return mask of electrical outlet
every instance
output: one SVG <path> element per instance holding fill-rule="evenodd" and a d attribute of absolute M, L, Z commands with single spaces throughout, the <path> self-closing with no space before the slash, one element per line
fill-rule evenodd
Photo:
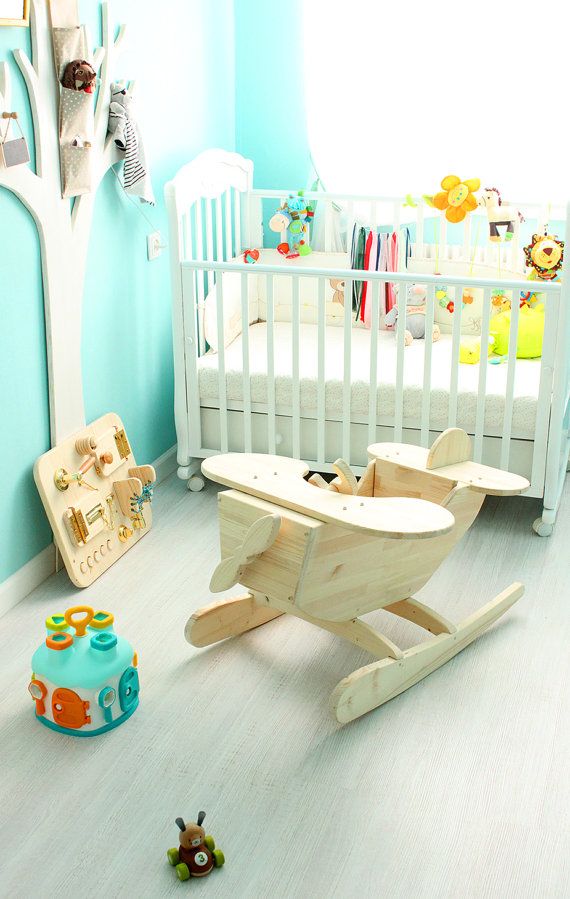
<path fill-rule="evenodd" d="M 159 230 L 147 235 L 147 256 L 149 261 L 152 261 L 160 256 L 165 246 L 162 242 L 161 234 Z"/>

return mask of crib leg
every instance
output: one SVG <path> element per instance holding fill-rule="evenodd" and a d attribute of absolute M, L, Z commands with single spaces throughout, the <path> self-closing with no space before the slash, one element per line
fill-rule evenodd
<path fill-rule="evenodd" d="M 514 583 L 493 600 L 458 625 L 454 633 L 442 633 L 404 652 L 401 659 L 386 658 L 357 670 L 339 683 L 331 695 L 330 703 L 332 712 L 340 723 L 349 722 L 390 700 L 428 675 L 445 663 L 475 639 L 509 608 L 522 594 L 524 589 L 521 583 Z"/>
<path fill-rule="evenodd" d="M 211 645 L 224 639 L 244 633 L 265 623 L 283 614 L 282 612 L 268 607 L 259 605 L 251 593 L 247 593 L 242 596 L 223 599 L 212 603 L 198 610 L 189 618 L 185 628 L 185 639 L 194 646 L 201 647 Z"/>

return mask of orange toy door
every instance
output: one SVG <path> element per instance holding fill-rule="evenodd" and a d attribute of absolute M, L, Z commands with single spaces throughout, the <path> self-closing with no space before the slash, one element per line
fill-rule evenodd
<path fill-rule="evenodd" d="M 91 718 L 87 713 L 89 706 L 89 702 L 81 699 L 74 691 L 64 688 L 59 688 L 53 691 L 52 702 L 52 712 L 55 723 L 63 727 L 74 729 L 78 729 L 91 722 Z"/>

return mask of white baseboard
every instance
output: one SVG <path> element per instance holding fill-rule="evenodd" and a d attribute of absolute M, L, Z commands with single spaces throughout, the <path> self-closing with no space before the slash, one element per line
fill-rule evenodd
<path fill-rule="evenodd" d="M 22 600 L 48 577 L 55 572 L 55 546 L 51 544 L 43 550 L 8 578 L 0 584 L 0 617 Z M 176 445 L 163 453 L 152 463 L 156 473 L 156 482 L 158 485 L 177 470 Z"/>
<path fill-rule="evenodd" d="M 24 598 L 55 571 L 55 546 L 52 543 L 0 584 L 0 617 Z"/>
<path fill-rule="evenodd" d="M 177 452 L 177 446 L 174 445 L 155 460 L 152 464 L 156 473 L 156 482 L 158 485 L 177 470 L 177 460 L 176 456 Z"/>

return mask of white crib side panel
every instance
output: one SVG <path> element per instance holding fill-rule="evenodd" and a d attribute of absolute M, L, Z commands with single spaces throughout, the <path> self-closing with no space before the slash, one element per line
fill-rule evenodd
<path fill-rule="evenodd" d="M 232 217 L 231 188 L 228 188 L 225 193 L 224 215 L 225 217 L 225 260 L 231 260 L 234 254 L 233 247 Z"/>
<path fill-rule="evenodd" d="M 243 394 L 243 411 L 244 452 L 252 452 L 251 384 L 250 379 L 249 342 L 249 311 L 248 288 L 248 273 L 242 273 L 240 278 L 242 333 L 242 372 Z"/>
<path fill-rule="evenodd" d="M 325 277 L 320 277 L 318 281 L 317 335 L 318 342 L 317 361 L 317 460 L 319 464 L 325 464 L 325 355 L 326 351 L 325 310 Z M 345 290 L 345 299 L 347 295 Z"/>
<path fill-rule="evenodd" d="M 457 416 L 457 405 L 459 370 L 459 354 L 461 334 L 462 298 L 465 287 L 463 285 L 456 287 L 453 318 L 452 333 L 452 346 L 450 384 L 448 415 L 448 427 L 452 428 L 456 426 Z"/>
<path fill-rule="evenodd" d="M 224 261 L 223 236 L 223 222 L 222 201 L 222 197 L 220 194 L 215 201 L 215 212 L 216 234 L 216 257 L 217 261 Z"/>
<path fill-rule="evenodd" d="M 487 367 L 489 330 L 491 305 L 491 288 L 484 288 L 481 330 L 481 351 L 479 371 L 475 428 L 474 461 L 481 463 L 483 455 L 484 427 L 485 420 Z"/>
<path fill-rule="evenodd" d="M 234 255 L 238 256 L 242 250 L 241 227 L 241 193 L 236 189 L 232 187 L 234 211 L 234 230 L 235 250 Z"/>
<path fill-rule="evenodd" d="M 217 306 L 216 310 L 217 314 L 218 354 L 218 390 L 220 421 L 220 446 L 221 452 L 228 453 L 228 419 L 227 396 L 225 362 L 224 327 L 223 272 L 217 272 L 216 295 Z M 200 271 L 197 275 L 201 275 Z"/>
<path fill-rule="evenodd" d="M 350 465 L 351 457 L 350 435 L 351 427 L 351 393 L 352 383 L 351 362 L 352 340 L 352 297 L 353 279 L 346 279 L 344 294 L 345 299 L 344 306 L 344 353 L 343 376 L 342 437 L 342 454 L 345 461 Z"/>
<path fill-rule="evenodd" d="M 501 445 L 500 468 L 507 470 L 509 466 L 510 446 L 512 427 L 512 420 L 514 400 L 514 392 L 517 346 L 520 307 L 518 292 L 512 291 L 510 328 L 509 335 L 506 388 Z"/>
<path fill-rule="evenodd" d="M 274 278 L 273 274 L 266 274 L 267 313 L 267 393 L 268 415 L 267 427 L 268 443 L 268 452 L 276 455 L 276 421 L 275 398 L 275 340 L 274 317 Z"/>
<path fill-rule="evenodd" d="M 559 320 L 561 295 L 552 293 L 545 298 L 545 322 L 536 420 L 531 480 L 532 488 L 541 492 L 544 486 L 546 457 L 554 373 L 557 333 Z"/>
<path fill-rule="evenodd" d="M 423 385 L 421 412 L 421 423 L 420 442 L 422 447 L 429 447 L 430 443 L 431 382 L 432 366 L 433 334 L 435 301 L 435 287 L 432 283 L 428 288 L 425 329 Z"/>
<path fill-rule="evenodd" d="M 379 299 L 380 281 L 375 280 L 370 283 L 371 295 L 371 317 L 370 340 L 370 361 L 369 384 L 368 429 L 368 441 L 369 445 L 376 442 L 377 436 L 377 414 L 378 392 L 378 349 L 379 327 Z"/>
<path fill-rule="evenodd" d="M 182 267 L 182 297 L 184 332 L 186 400 L 187 407 L 189 436 L 189 456 L 200 456 L 201 442 L 200 400 L 197 361 L 199 352 L 198 331 L 198 311 L 196 297 L 195 279 L 198 274 L 198 283 L 202 281 L 200 273 L 188 267 Z"/>
<path fill-rule="evenodd" d="M 291 312 L 292 318 L 292 437 L 293 457 L 299 459 L 301 454 L 300 449 L 300 362 L 299 352 L 300 332 L 300 303 L 299 276 L 295 274 L 292 278 L 292 308 Z"/>
<path fill-rule="evenodd" d="M 173 185 L 169 184 L 165 190 L 165 196 L 169 227 L 169 248 L 172 297 L 172 320 L 174 375 L 174 412 L 177 441 L 177 461 L 180 466 L 187 466 L 190 460 L 185 361 L 185 343 L 183 305 L 183 282 L 180 262 L 184 252 L 181 224 L 181 218 Z"/>
<path fill-rule="evenodd" d="M 395 412 L 394 419 L 394 442 L 402 442 L 403 422 L 404 367 L 406 346 L 405 345 L 406 300 L 407 290 L 407 284 L 399 281 L 399 286 L 397 298 L 398 316 L 398 321 L 396 331 L 396 345 L 397 349 L 396 358 Z"/>

